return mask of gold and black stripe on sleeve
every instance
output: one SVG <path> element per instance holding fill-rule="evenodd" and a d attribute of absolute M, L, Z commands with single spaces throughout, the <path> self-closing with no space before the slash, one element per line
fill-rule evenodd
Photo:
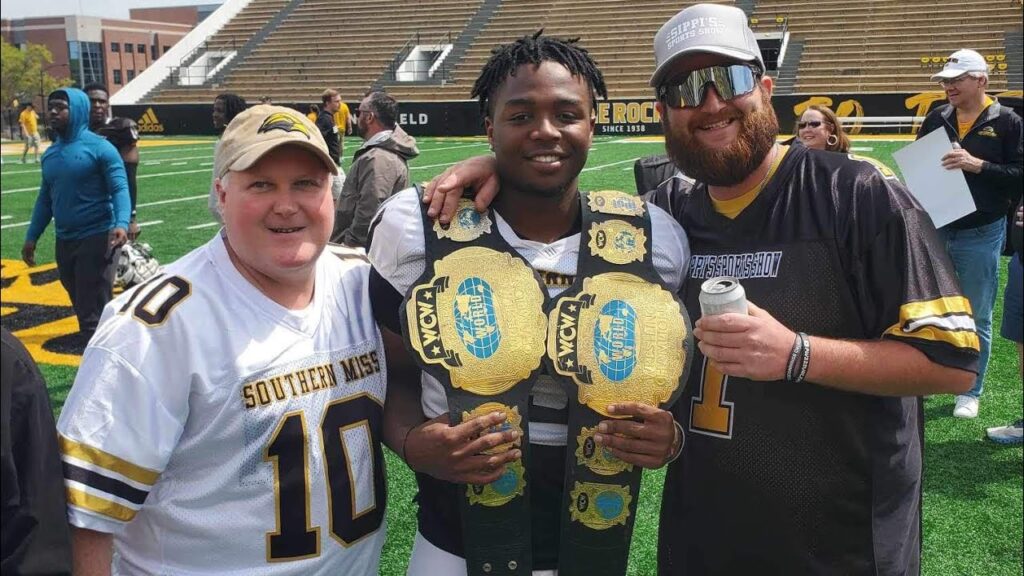
<path fill-rule="evenodd" d="M 910 302 L 902 305 L 899 312 L 899 321 L 886 330 L 885 335 L 905 339 L 916 339 L 947 344 L 961 350 L 979 352 L 980 345 L 969 301 L 964 296 L 948 296 L 925 301 Z"/>
<path fill-rule="evenodd" d="M 157 471 L 139 466 L 121 458 L 98 449 L 70 439 L 62 435 L 59 439 L 68 502 L 71 506 L 87 512 L 123 522 L 131 521 L 142 505 L 159 476 Z"/>

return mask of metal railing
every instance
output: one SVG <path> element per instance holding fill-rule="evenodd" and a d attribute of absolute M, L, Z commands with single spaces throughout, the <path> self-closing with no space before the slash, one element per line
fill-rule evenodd
<path fill-rule="evenodd" d="M 432 80 L 437 81 L 450 79 L 451 69 L 445 58 L 431 76 L 430 70 L 437 61 L 441 50 L 427 58 L 419 58 L 410 60 L 409 57 L 417 46 L 424 45 L 419 32 L 413 34 L 407 42 L 399 50 L 387 67 L 384 78 L 388 82 L 399 82 L 399 72 L 409 72 L 418 78 L 422 75 L 422 80 Z M 425 45 L 432 46 L 449 46 L 453 44 L 451 31 L 445 31 L 435 41 Z M 407 70 L 401 70 L 404 65 Z"/>

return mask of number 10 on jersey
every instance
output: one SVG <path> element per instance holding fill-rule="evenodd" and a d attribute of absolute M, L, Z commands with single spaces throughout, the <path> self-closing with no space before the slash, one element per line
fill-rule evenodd
<path fill-rule="evenodd" d="M 317 487 L 326 485 L 331 537 L 341 546 L 349 547 L 380 528 L 384 517 L 386 500 L 382 452 L 380 441 L 383 417 L 383 407 L 367 394 L 336 400 L 327 405 L 320 420 L 320 445 L 324 466 L 324 483 L 316 482 Z M 291 561 L 320 555 L 320 528 L 311 526 L 309 452 L 309 430 L 304 412 L 299 410 L 284 414 L 263 452 L 263 460 L 274 464 L 276 530 L 266 534 L 267 562 Z"/>

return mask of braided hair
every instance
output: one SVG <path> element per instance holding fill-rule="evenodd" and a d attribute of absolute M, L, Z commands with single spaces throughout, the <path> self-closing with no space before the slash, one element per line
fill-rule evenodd
<path fill-rule="evenodd" d="M 510 76 L 514 76 L 519 66 L 526 64 L 540 65 L 543 61 L 552 61 L 562 65 L 575 77 L 582 77 L 586 82 L 590 91 L 592 106 L 596 107 L 597 94 L 607 100 L 607 90 L 603 76 L 588 51 L 578 45 L 579 38 L 563 39 L 542 35 L 543 28 L 530 36 L 525 36 L 511 43 L 498 46 L 491 51 L 491 57 L 484 66 L 472 89 L 471 97 L 479 99 L 481 114 L 489 117 L 491 113 L 491 101 L 498 89 Z"/>
<path fill-rule="evenodd" d="M 229 124 L 233 118 L 242 112 L 247 108 L 247 102 L 240 96 L 233 93 L 222 93 L 216 96 L 215 101 L 223 101 L 225 110 L 225 125 Z"/>

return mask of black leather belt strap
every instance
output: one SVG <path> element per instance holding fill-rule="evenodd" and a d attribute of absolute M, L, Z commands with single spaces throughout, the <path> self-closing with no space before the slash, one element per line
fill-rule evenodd
<path fill-rule="evenodd" d="M 503 428 L 516 427 L 520 433 L 518 443 L 524 458 L 509 465 L 503 477 L 485 486 L 460 486 L 460 509 L 463 532 L 463 543 L 469 576 L 530 575 L 532 568 L 529 487 L 525 464 L 529 457 L 529 392 L 543 365 L 546 292 L 538 274 L 512 249 L 496 230 L 492 213 L 477 214 L 469 201 L 463 201 L 450 228 L 441 228 L 422 211 L 425 234 L 426 271 L 407 294 L 400 317 L 407 348 L 422 368 L 445 386 L 451 424 L 495 411 L 505 411 L 507 419 Z M 493 451 L 503 451 L 509 446 L 500 446 Z"/>
<path fill-rule="evenodd" d="M 667 408 L 678 398 L 688 371 L 692 339 L 688 317 L 675 295 L 665 289 L 653 263 L 653 238 L 649 208 L 638 198 L 615 192 L 583 193 L 583 222 L 576 282 L 549 306 L 548 347 L 549 373 L 558 375 L 569 396 L 568 442 L 558 576 L 625 575 L 639 492 L 642 470 L 615 458 L 592 440 L 608 403 L 635 400 Z M 638 377 L 650 367 L 644 363 L 659 367 L 659 386 Z"/>

